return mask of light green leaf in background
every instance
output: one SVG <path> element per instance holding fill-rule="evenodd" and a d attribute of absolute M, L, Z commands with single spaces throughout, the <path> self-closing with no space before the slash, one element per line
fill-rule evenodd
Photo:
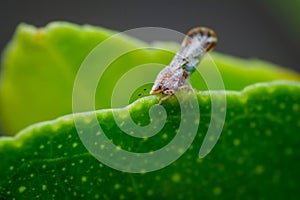
<path fill-rule="evenodd" d="M 12 40 L 7 47 L 2 57 L 2 67 L 0 85 L 0 121 L 6 135 L 14 135 L 23 128 L 34 123 L 53 119 L 63 115 L 72 113 L 72 90 L 76 74 L 82 62 L 92 49 L 100 43 L 115 33 L 112 31 L 87 25 L 81 26 L 65 22 L 53 22 L 42 28 L 36 28 L 30 25 L 22 24 L 18 27 Z M 262 61 L 237 59 L 233 57 L 215 53 L 212 56 L 224 80 L 225 88 L 229 90 L 241 90 L 246 86 L 259 82 L 266 82 L 274 80 L 299 80 L 299 76 L 292 72 Z M 96 93 L 96 109 L 111 108 L 111 99 L 113 88 L 118 79 L 127 71 L 139 65 L 151 63 L 159 63 L 163 65 L 168 65 L 174 55 L 172 52 L 176 52 L 178 45 L 156 42 L 153 46 L 153 50 L 142 50 L 127 54 L 119 58 L 114 62 L 99 83 L 99 88 Z M 115 45 L 112 45 L 111 49 L 121 46 L 133 46 L 137 48 L 144 43 L 134 38 L 123 36 L 125 37 L 115 41 Z M 206 86 L 199 73 L 195 73 L 191 78 L 192 85 L 199 90 L 207 90 Z M 205 59 L 199 66 L 200 72 L 209 76 L 212 63 Z M 88 91 L 89 88 L 82 89 Z"/>

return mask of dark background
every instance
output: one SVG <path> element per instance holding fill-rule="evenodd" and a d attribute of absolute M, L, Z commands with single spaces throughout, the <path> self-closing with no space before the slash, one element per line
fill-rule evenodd
<path fill-rule="evenodd" d="M 214 0 L 164 1 L 160 0 L 144 1 L 140 0 L 128 1 L 73 1 L 51 0 L 46 1 L 30 0 L 0 0 L 0 25 L 1 29 L 0 46 L 0 50 L 2 51 L 11 38 L 16 27 L 19 23 L 24 22 L 38 26 L 45 26 L 49 21 L 62 20 L 69 21 L 81 24 L 89 24 L 101 26 L 119 31 L 123 31 L 132 28 L 148 26 L 163 27 L 173 29 L 185 33 L 191 28 L 195 26 L 206 26 L 215 30 L 219 37 L 219 41 L 216 51 L 247 58 L 251 57 L 259 58 L 300 71 L 300 67 L 298 59 L 300 50 L 299 45 L 300 41 L 293 32 L 293 30 L 288 28 L 285 22 L 290 20 L 281 20 L 280 12 L 275 9 L 281 9 L 281 5 L 274 6 L 276 1 L 243 0 L 219 1 Z M 290 1 L 288 1 L 281 1 L 286 3 Z"/>

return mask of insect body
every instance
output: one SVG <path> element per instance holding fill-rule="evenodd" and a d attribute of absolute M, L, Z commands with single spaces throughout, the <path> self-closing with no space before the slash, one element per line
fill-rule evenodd
<path fill-rule="evenodd" d="M 191 90 L 189 86 L 184 85 L 191 75 L 195 70 L 200 61 L 206 53 L 213 49 L 217 42 L 217 37 L 215 33 L 211 29 L 203 27 L 198 27 L 189 31 L 185 37 L 178 52 L 173 59 L 170 64 L 161 71 L 160 72 L 157 77 L 150 93 L 151 94 L 158 94 L 160 93 L 169 95 L 164 97 L 160 100 L 160 104 L 164 100 L 175 94 L 176 90 L 186 89 Z"/>

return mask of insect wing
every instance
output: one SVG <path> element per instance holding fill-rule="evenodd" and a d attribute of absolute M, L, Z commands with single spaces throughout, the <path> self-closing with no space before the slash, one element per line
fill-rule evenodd
<path fill-rule="evenodd" d="M 189 71 L 196 67 L 197 65 L 206 53 L 213 49 L 217 42 L 217 37 L 215 33 L 211 29 L 203 27 L 198 27 L 193 29 L 188 33 L 184 39 L 178 52 L 172 61 L 170 65 L 170 67 L 176 69 L 185 65 L 189 68 L 192 68 Z"/>

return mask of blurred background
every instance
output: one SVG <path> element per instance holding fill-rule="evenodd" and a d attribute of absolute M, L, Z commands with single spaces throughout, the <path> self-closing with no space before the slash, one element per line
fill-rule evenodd
<path fill-rule="evenodd" d="M 215 30 L 219 37 L 219 43 L 215 51 L 217 51 L 245 58 L 260 58 L 295 70 L 300 71 L 300 66 L 298 61 L 300 49 L 300 28 L 299 24 L 300 0 L 290 0 L 286 1 L 278 0 L 246 0 L 240 1 L 236 0 L 222 1 L 213 0 L 163 1 L 159 0 L 145 1 L 134 0 L 130 1 L 97 0 L 81 1 L 71 1 L 53 0 L 49 1 L 28 0 L 24 1 L 18 0 L 0 0 L 0 25 L 1 29 L 0 46 L 0 50 L 2 51 L 11 38 L 16 27 L 19 23 L 23 22 L 39 26 L 43 26 L 52 21 L 61 20 L 73 22 L 81 24 L 90 24 L 104 27 L 120 31 L 138 27 L 151 26 L 169 28 L 185 33 L 191 28 L 195 26 L 206 26 Z"/>

